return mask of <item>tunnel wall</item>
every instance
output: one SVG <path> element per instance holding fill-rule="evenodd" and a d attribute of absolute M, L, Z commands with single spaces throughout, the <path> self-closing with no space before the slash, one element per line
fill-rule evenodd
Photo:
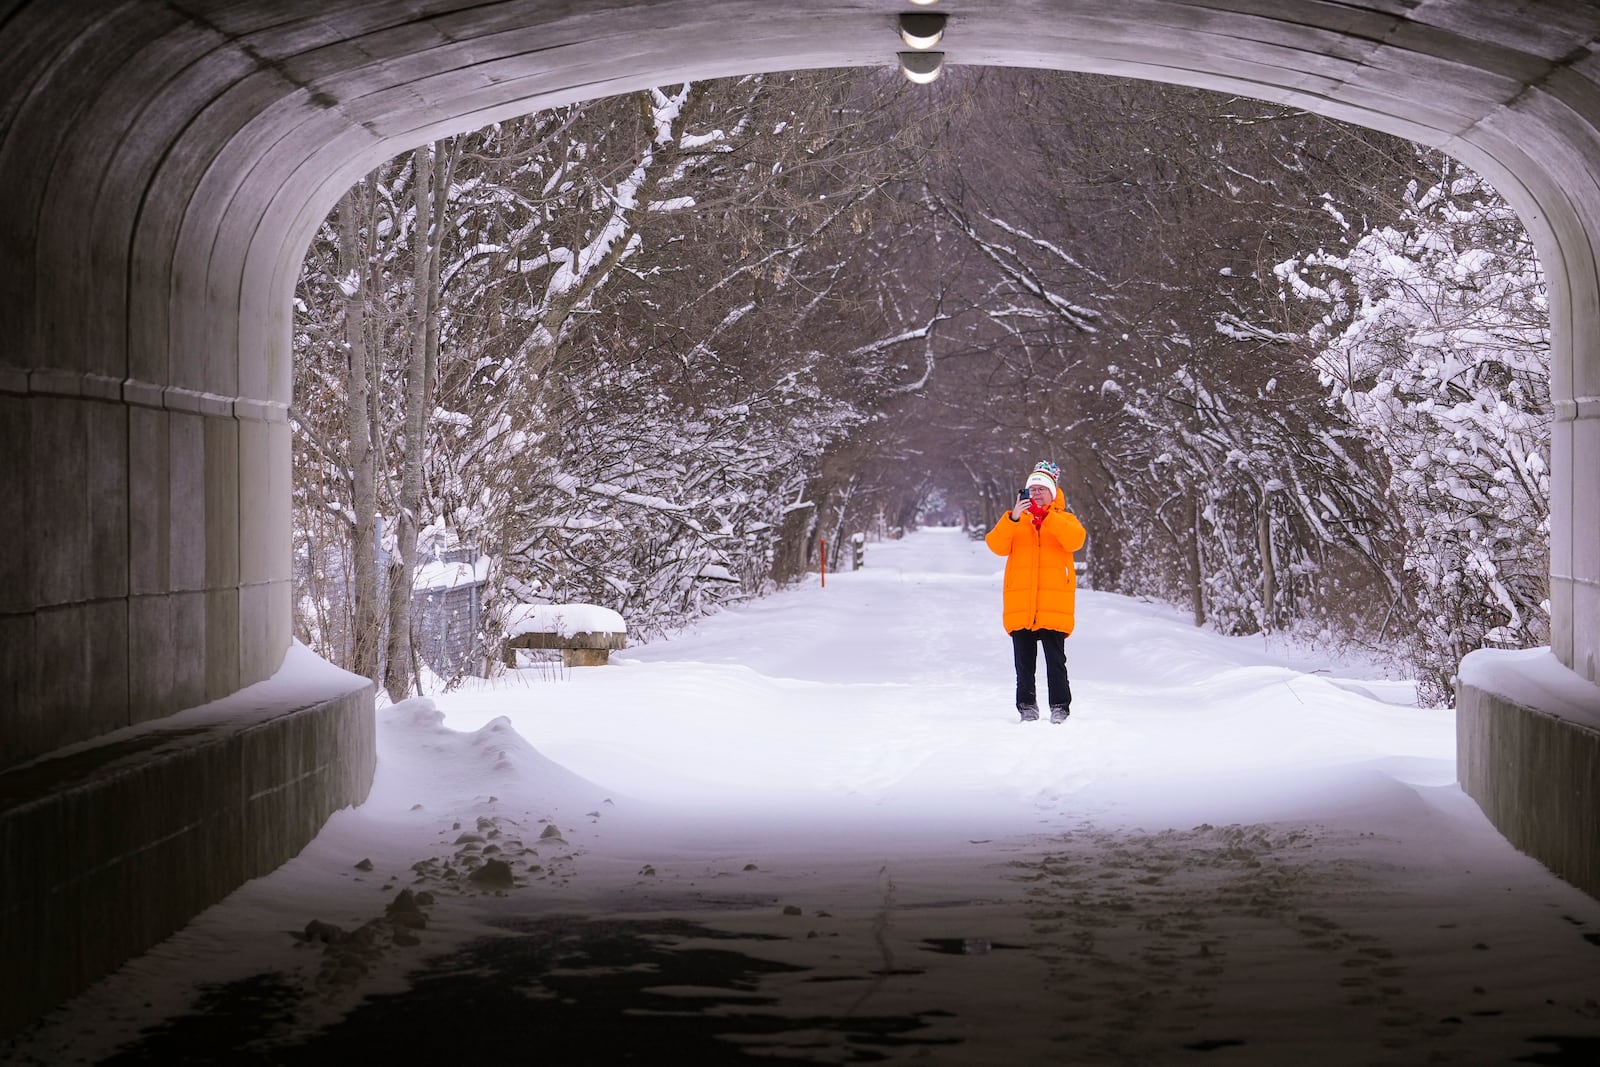
<path fill-rule="evenodd" d="M 1541 861 L 1558 875 L 1592 895 L 1600 898 L 1600 688 L 1561 667 L 1552 655 L 1480 651 L 1466 657 L 1457 691 L 1458 778 L 1462 787 L 1513 845 Z"/>
<path fill-rule="evenodd" d="M 332 813 L 366 798 L 377 762 L 371 683 L 325 665 L 301 678 L 261 683 L 223 701 L 98 739 L 0 774 L 0 974 L 0 1035 L 12 1030 L 165 937 L 251 878 L 267 873 L 295 856 Z"/>

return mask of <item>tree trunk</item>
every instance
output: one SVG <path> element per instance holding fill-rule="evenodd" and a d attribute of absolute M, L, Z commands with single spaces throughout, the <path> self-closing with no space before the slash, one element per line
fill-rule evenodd
<path fill-rule="evenodd" d="M 1261 625 L 1263 632 L 1272 631 L 1275 617 L 1276 583 L 1271 539 L 1270 511 L 1267 494 L 1263 491 L 1258 520 L 1258 549 L 1261 561 L 1261 594 L 1262 598 Z"/>
<path fill-rule="evenodd" d="M 798 580 L 809 568 L 814 533 L 817 523 L 816 508 L 807 503 L 789 508 L 779 522 L 771 574 L 774 580 L 781 584 Z"/>
<path fill-rule="evenodd" d="M 1204 596 L 1200 534 L 1199 510 L 1194 498 L 1190 495 L 1188 510 L 1188 565 L 1192 615 L 1197 627 L 1204 625 L 1206 618 Z"/>
<path fill-rule="evenodd" d="M 432 198 L 433 154 L 428 145 L 418 148 L 413 155 L 414 231 L 413 303 L 404 402 L 405 448 L 397 513 L 397 563 L 391 570 L 388 652 L 384 685 L 392 701 L 401 702 L 411 694 L 413 660 L 411 615 L 412 583 L 417 561 L 418 514 L 421 506 L 422 468 L 426 445 L 429 341 L 434 304 Z"/>
<path fill-rule="evenodd" d="M 348 668 L 356 674 L 375 679 L 378 675 L 381 626 L 375 551 L 376 479 L 375 474 L 376 452 L 372 444 L 369 350 L 367 345 L 366 288 L 367 254 L 360 230 L 367 182 L 359 183 L 345 195 L 339 206 L 339 266 L 345 301 L 345 332 L 348 402 L 346 425 L 354 523 L 352 528 L 351 633 Z"/>

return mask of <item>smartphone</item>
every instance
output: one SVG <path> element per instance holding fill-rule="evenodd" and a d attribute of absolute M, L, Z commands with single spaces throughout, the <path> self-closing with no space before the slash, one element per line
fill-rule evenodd
<path fill-rule="evenodd" d="M 1030 497 L 1029 491 L 1026 487 L 1018 491 L 1018 501 L 1028 501 Z"/>

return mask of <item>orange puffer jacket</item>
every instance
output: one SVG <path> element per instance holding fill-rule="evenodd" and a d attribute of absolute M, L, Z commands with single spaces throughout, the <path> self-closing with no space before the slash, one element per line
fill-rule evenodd
<path fill-rule="evenodd" d="M 1021 629 L 1048 629 L 1070 634 L 1074 627 L 1076 578 L 1072 554 L 1086 543 L 1086 530 L 1076 516 L 1064 510 L 1062 495 L 1058 493 L 1041 525 L 1036 529 L 1028 512 L 1019 520 L 1013 520 L 1008 511 L 986 536 L 986 543 L 995 554 L 1007 557 L 1004 575 L 1003 626 L 1008 633 Z"/>

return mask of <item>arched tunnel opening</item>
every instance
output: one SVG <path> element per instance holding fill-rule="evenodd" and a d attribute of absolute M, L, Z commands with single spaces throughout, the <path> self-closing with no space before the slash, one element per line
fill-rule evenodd
<path fill-rule="evenodd" d="M 1310 628 L 1337 644 L 1388 644 L 1425 686 L 1424 701 L 1447 704 L 1461 656 L 1487 642 L 1506 648 L 1548 645 L 1549 318 L 1534 246 L 1509 206 L 1470 169 L 1408 142 L 1266 104 L 1140 82 L 968 68 L 908 93 L 892 72 L 835 71 L 676 85 L 499 124 L 392 160 L 345 196 L 321 229 L 296 297 L 295 632 L 330 660 L 365 677 L 404 667 L 389 694 L 402 700 L 415 657 L 385 640 L 386 620 L 406 611 L 383 596 L 387 566 L 428 564 L 426 666 L 443 681 L 498 663 L 508 613 L 519 600 L 605 604 L 646 637 L 819 567 L 827 544 L 849 564 L 856 538 L 914 528 L 923 513 L 978 529 L 1009 500 L 1023 455 L 1059 455 L 1064 494 L 1096 535 L 1085 549 L 1100 589 L 1172 600 L 1229 634 Z M 405 441 L 426 438 L 413 470 Z M 1467 571 L 1486 591 L 1462 595 Z"/>
<path fill-rule="evenodd" d="M 764 14 L 765 35 L 748 36 L 739 3 L 706 12 L 663 3 L 552 13 L 512 4 L 472 11 L 316 13 L 288 3 L 248 14 L 218 9 L 162 15 L 89 7 L 57 21 L 24 7 L 6 22 L 6 51 L 30 57 L 11 76 L 12 111 L 0 163 L 16 181 L 18 253 L 35 268 L 7 279 L 4 305 L 22 341 L 4 376 L 9 475 L 28 504 L 16 530 L 5 681 L 19 711 L 7 717 L 5 849 L 39 862 L 7 867 L 8 956 L 44 965 L 37 1002 L 19 1002 L 20 1019 L 162 934 L 231 887 L 293 855 L 331 812 L 365 795 L 375 752 L 363 682 L 318 667 L 275 676 L 291 634 L 289 296 L 300 250 L 342 188 L 391 151 L 551 103 L 732 72 L 886 62 L 876 34 L 893 32 L 892 12 L 870 3 L 840 5 L 821 37 L 804 18 Z M 1405 16 L 1354 10 L 1351 24 L 1277 22 L 1177 2 L 1137 25 L 1109 12 L 1068 21 L 1049 11 L 954 13 L 945 45 L 950 63 L 1059 67 L 1156 77 L 1278 99 L 1442 147 L 1489 175 L 1529 225 L 1551 278 L 1553 342 L 1551 652 L 1572 676 L 1496 667 L 1468 678 L 1461 693 L 1462 782 L 1508 837 L 1581 886 L 1594 863 L 1583 790 L 1593 782 L 1587 690 L 1594 671 L 1589 618 L 1593 492 L 1574 474 L 1587 442 L 1593 268 L 1586 255 L 1588 126 L 1568 120 L 1590 89 L 1571 59 L 1591 33 L 1577 14 L 1507 33 L 1497 9 Z M 139 921 L 106 923 L 111 935 L 72 933 L 70 954 L 50 947 L 88 915 L 109 915 L 119 885 L 143 900 L 185 886 Z M 61 840 L 103 840 L 106 857 L 86 876 Z M 607 26 L 651 42 L 643 54 L 609 52 Z M 65 79 L 87 68 L 108 88 L 89 103 Z M 221 727 L 222 745 L 190 743 L 199 722 Z M 155 769 L 145 745 L 174 757 Z M 176 75 L 150 81 L 152 63 Z"/>

